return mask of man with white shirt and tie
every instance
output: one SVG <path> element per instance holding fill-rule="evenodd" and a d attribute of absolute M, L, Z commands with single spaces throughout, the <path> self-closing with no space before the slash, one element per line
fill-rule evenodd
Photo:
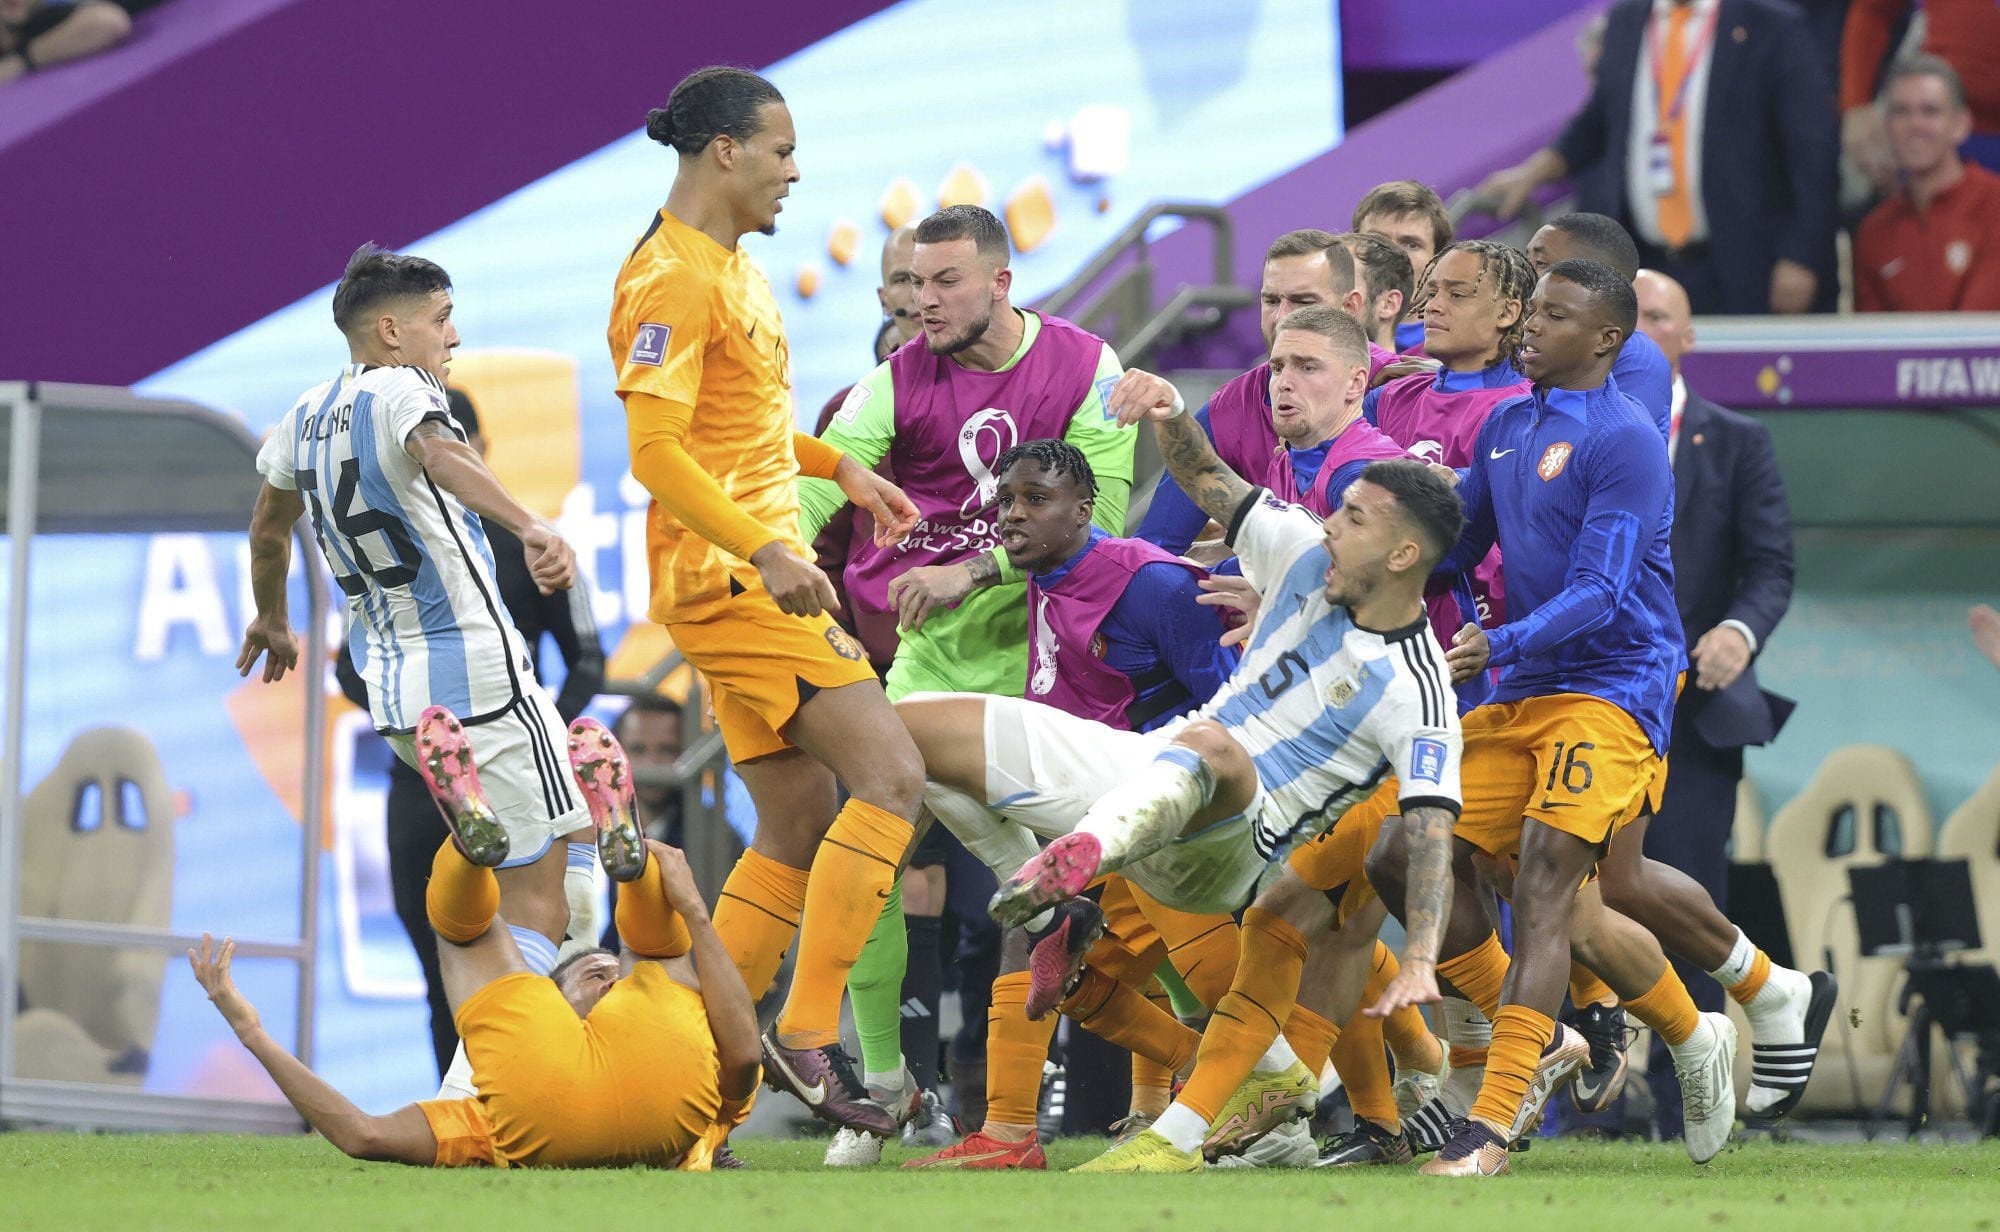
<path fill-rule="evenodd" d="M 1657 343 L 1673 370 L 1669 455 L 1675 472 L 1676 500 L 1671 542 L 1676 598 L 1690 655 L 1689 675 L 1676 707 L 1670 745 L 1671 763 L 1662 807 L 1646 831 L 1645 855 L 1679 869 L 1700 883 L 1727 913 L 1728 851 L 1745 746 L 1769 742 L 1791 710 L 1792 703 L 1758 688 L 1753 662 L 1788 608 L 1793 582 L 1793 544 L 1787 497 L 1768 430 L 1760 422 L 1712 403 L 1686 387 L 1680 364 L 1695 342 L 1688 297 L 1677 282 L 1654 270 L 1642 270 L 1634 283 L 1639 302 L 1639 328 Z M 1671 1065 L 1649 1066 L 1664 1137 L 1679 1133 L 1680 1100 Z M 1720 1009 L 1722 988 L 1684 962 L 1681 975 L 1703 1009 Z"/>
<path fill-rule="evenodd" d="M 1797 313 L 1832 307 L 1838 126 L 1828 73 L 1797 10 L 1776 0 L 1623 0 L 1610 9 L 1591 95 L 1555 142 L 1489 178 L 1479 189 L 1502 219 L 1513 218 L 1536 186 L 1575 175 L 1579 209 L 1611 215 L 1635 235 L 1646 264 L 1679 280 L 1700 313 Z"/>

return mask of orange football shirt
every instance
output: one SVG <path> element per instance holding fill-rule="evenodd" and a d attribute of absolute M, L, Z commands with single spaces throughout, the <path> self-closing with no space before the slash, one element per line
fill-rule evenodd
<path fill-rule="evenodd" d="M 607 336 L 622 397 L 639 393 L 693 409 L 683 448 L 744 514 L 804 559 L 813 558 L 799 530 L 789 352 L 779 311 L 767 280 L 741 248 L 731 251 L 662 210 L 620 269 Z M 744 588 L 760 585 L 756 569 L 745 560 L 695 534 L 655 498 L 648 515 L 648 549 L 652 590 L 648 616 L 662 625 L 687 618 L 729 597 L 732 577 Z M 633 440 L 640 439 L 648 425 L 631 423 Z"/>

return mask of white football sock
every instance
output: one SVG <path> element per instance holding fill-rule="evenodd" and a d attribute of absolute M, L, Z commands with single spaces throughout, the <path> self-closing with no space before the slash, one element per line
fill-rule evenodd
<path fill-rule="evenodd" d="M 602 947 L 605 919 L 604 877 L 594 842 L 572 842 L 568 845 L 567 862 L 564 877 L 564 890 L 570 913 L 565 939 L 558 951 L 558 963 L 578 953 Z"/>
<path fill-rule="evenodd" d="M 1177 1149 L 1191 1154 L 1199 1150 L 1208 1130 L 1207 1122 L 1195 1111 L 1175 1101 L 1169 1106 L 1153 1124 L 1152 1129 L 1167 1139 Z"/>
<path fill-rule="evenodd" d="M 1725 988 L 1734 987 L 1748 977 L 1754 961 L 1756 947 L 1739 927 L 1734 945 L 1728 957 L 1721 966 L 1708 973 Z"/>
<path fill-rule="evenodd" d="M 1034 834 L 967 793 L 933 782 L 926 785 L 924 800 L 927 807 L 965 847 L 1003 882 L 1012 876 L 1041 850 Z"/>
<path fill-rule="evenodd" d="M 1299 1063 L 1299 1059 L 1281 1031 L 1275 1038 L 1272 1044 L 1253 1067 L 1254 1072 L 1266 1074 L 1281 1073 Z"/>
<path fill-rule="evenodd" d="M 1098 800 L 1078 825 L 1076 831 L 1093 835 L 1101 843 L 1100 872 L 1112 872 L 1165 848 L 1184 832 L 1190 819 L 1211 801 L 1216 787 L 1213 772 L 1191 748 L 1171 744 L 1145 769 Z"/>

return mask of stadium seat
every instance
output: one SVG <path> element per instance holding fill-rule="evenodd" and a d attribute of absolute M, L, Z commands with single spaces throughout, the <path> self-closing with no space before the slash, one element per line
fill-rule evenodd
<path fill-rule="evenodd" d="M 1947 818 L 1938 835 L 1935 853 L 1940 860 L 1966 859 L 1969 864 L 1983 948 L 1960 956 L 1969 961 L 2000 962 L 2000 765 L 1992 775 Z"/>
<path fill-rule="evenodd" d="M 1926 795 L 1911 762 L 1899 751 L 1880 745 L 1851 745 L 1832 751 L 1806 786 L 1775 814 L 1765 837 L 1765 852 L 1783 896 L 1786 921 L 1800 967 L 1829 966 L 1842 982 L 1835 1022 L 1828 1030 L 1820 1062 L 1801 1106 L 1807 1111 L 1849 1111 L 1873 1104 L 1886 1085 L 1905 1022 L 1896 1009 L 1903 965 L 1897 958 L 1861 958 L 1847 877 L 1848 868 L 1932 854 L 1933 824 Z"/>
<path fill-rule="evenodd" d="M 20 879 L 22 916 L 167 928 L 170 924 L 174 859 L 173 800 L 156 751 L 145 735 L 135 729 L 106 726 L 79 731 L 53 770 L 26 798 Z M 159 949 L 84 947 L 69 943 L 23 941 L 20 946 L 19 987 L 25 1011 L 16 1026 L 16 1077 L 135 1084 L 143 1083 L 158 1023 L 167 954 Z"/>

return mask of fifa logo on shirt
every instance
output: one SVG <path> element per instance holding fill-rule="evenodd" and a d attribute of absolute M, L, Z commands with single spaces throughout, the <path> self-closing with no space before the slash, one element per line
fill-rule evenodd
<path fill-rule="evenodd" d="M 659 367 L 663 364 L 664 354 L 672 330 L 667 324 L 643 323 L 636 332 L 630 356 L 629 363 Z"/>
<path fill-rule="evenodd" d="M 958 443 L 961 460 L 974 483 L 975 490 L 960 507 L 962 516 L 970 518 L 994 502 L 998 479 L 991 468 L 1002 454 L 1019 442 L 1019 431 L 1009 412 L 999 408 L 985 408 L 970 418 L 959 431 Z"/>
<path fill-rule="evenodd" d="M 1059 649 L 1054 629 L 1046 617 L 1051 598 L 1043 595 L 1035 613 L 1034 645 L 1035 665 L 1029 683 L 1030 692 L 1038 696 L 1046 696 L 1053 688 L 1058 675 L 1057 656 Z"/>
<path fill-rule="evenodd" d="M 1537 473 L 1545 482 L 1554 480 L 1561 474 L 1573 452 L 1573 446 L 1568 442 L 1558 442 L 1548 447 L 1537 466 Z"/>

